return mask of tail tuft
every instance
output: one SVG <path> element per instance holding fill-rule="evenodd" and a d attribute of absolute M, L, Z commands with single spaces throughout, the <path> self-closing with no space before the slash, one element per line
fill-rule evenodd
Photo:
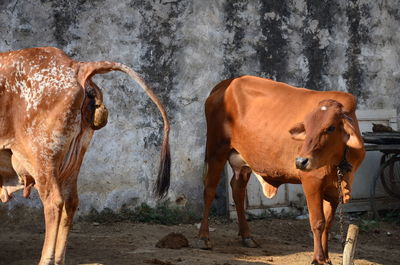
<path fill-rule="evenodd" d="M 160 159 L 160 163 L 159 170 L 156 182 L 154 188 L 154 192 L 159 199 L 163 198 L 168 194 L 168 190 L 170 185 L 170 179 L 171 159 L 170 152 L 168 143 L 164 143 L 163 145 Z"/>

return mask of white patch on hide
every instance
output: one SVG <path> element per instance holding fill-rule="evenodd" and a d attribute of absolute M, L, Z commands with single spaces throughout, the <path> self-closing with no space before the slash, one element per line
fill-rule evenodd
<path fill-rule="evenodd" d="M 74 70 L 68 66 L 62 65 L 57 65 L 57 61 L 53 60 L 44 68 L 40 69 L 40 65 L 32 61 L 26 64 L 24 62 L 22 58 L 13 62 L 13 66 L 16 68 L 15 81 L 13 87 L 6 79 L 5 86 L 7 91 L 17 94 L 26 101 L 26 110 L 28 111 L 32 109 L 37 110 L 38 105 L 40 105 L 44 98 L 58 95 L 61 93 L 68 95 L 69 93 L 77 84 Z"/>

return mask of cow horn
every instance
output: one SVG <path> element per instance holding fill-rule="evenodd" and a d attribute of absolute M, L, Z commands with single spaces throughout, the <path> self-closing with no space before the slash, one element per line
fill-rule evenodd
<path fill-rule="evenodd" d="M 353 119 L 349 116 L 347 114 L 343 113 L 343 117 L 349 121 L 349 122 L 353 123 Z"/>
<path fill-rule="evenodd" d="M 159 99 L 152 90 L 140 76 L 133 70 L 127 66 L 116 62 L 101 61 L 97 62 L 79 62 L 78 80 L 83 88 L 87 80 L 95 74 L 103 74 L 112 71 L 119 71 L 124 72 L 137 82 L 144 90 L 157 107 L 162 115 L 164 126 L 163 128 L 164 132 L 158 176 L 154 187 L 154 191 L 159 198 L 165 197 L 168 192 L 170 184 L 170 172 L 171 162 L 169 144 L 169 136 L 170 126 L 168 117 L 163 105 Z"/>

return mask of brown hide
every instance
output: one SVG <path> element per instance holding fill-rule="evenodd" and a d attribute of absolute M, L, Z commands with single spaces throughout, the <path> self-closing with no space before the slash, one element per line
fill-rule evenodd
<path fill-rule="evenodd" d="M 207 145 L 207 151 L 216 149 L 213 138 L 226 138 L 230 143 L 230 147 L 236 150 L 243 158 L 254 172 L 262 176 L 266 176 L 282 183 L 300 183 L 301 170 L 297 170 L 294 162 L 302 148 L 303 142 L 293 140 L 289 132 L 294 125 L 304 121 L 306 116 L 316 108 L 320 101 L 327 99 L 335 99 L 343 105 L 343 111 L 356 122 L 355 112 L 356 104 L 353 96 L 343 92 L 319 92 L 290 86 L 286 84 L 256 77 L 246 76 L 232 80 L 229 85 L 213 91 L 207 100 L 206 105 L 207 126 L 210 136 Z M 361 138 L 357 122 L 353 123 L 357 137 Z M 339 154 L 342 155 L 344 146 L 337 145 L 330 148 L 340 148 Z M 207 162 L 214 154 L 207 152 Z M 352 180 L 352 175 L 345 180 L 351 184 Z M 362 161 L 349 161 L 353 164 L 358 164 Z M 215 131 L 215 137 L 210 134 L 210 130 Z M 356 152 L 363 152 L 363 147 Z M 338 164 L 338 159 L 331 164 Z M 348 189 L 351 185 L 346 185 Z"/>
<path fill-rule="evenodd" d="M 206 164 L 208 162 L 208 170 L 205 180 L 204 198 L 205 202 L 202 225 L 199 234 L 200 238 L 205 240 L 205 248 L 209 248 L 208 235 L 208 210 L 215 193 L 215 188 L 224 165 L 228 158 L 235 175 L 231 182 L 235 204 L 237 209 L 239 222 L 239 233 L 247 246 L 249 242 L 250 234 L 244 212 L 245 188 L 250 174 L 243 174 L 242 168 L 249 168 L 259 178 L 266 196 L 273 197 L 280 184 L 285 183 L 302 184 L 305 193 L 310 214 L 310 222 L 314 237 L 314 261 L 322 264 L 328 261 L 327 235 L 338 200 L 336 167 L 343 158 L 345 147 L 350 148 L 346 159 L 353 165 L 353 170 L 345 176 L 342 184 L 345 202 L 349 201 L 354 174 L 364 157 L 365 153 L 355 113 L 356 105 L 355 99 L 351 94 L 333 91 L 320 92 L 296 87 L 266 79 L 249 76 L 237 78 L 223 81 L 214 88 L 207 99 L 205 105 L 207 124 Z M 298 163 L 298 159 L 304 159 L 304 165 Z M 240 156 L 242 160 L 236 158 Z"/>
<path fill-rule="evenodd" d="M 162 115 L 164 123 L 164 133 L 160 163 L 160 168 L 155 187 L 156 194 L 161 197 L 165 195 L 169 186 L 170 160 L 168 139 L 169 123 L 164 107 L 144 81 L 131 69 L 123 64 L 112 62 L 76 62 L 56 48 L 32 48 L 0 54 L 0 199 L 5 202 L 12 198 L 12 193 L 20 189 L 24 189 L 23 196 L 28 197 L 33 186 L 37 189 L 44 208 L 46 234 L 39 264 L 64 264 L 66 244 L 73 217 L 79 202 L 77 192 L 77 179 L 82 161 L 95 129 L 105 126 L 108 113 L 103 104 L 103 97 L 100 90 L 91 79 L 92 75 L 116 71 L 125 72 L 141 86 L 157 106 Z"/>

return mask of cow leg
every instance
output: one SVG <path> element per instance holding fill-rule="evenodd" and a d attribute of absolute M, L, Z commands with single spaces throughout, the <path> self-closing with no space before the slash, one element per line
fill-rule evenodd
<path fill-rule="evenodd" d="M 310 217 L 310 224 L 313 235 L 314 248 L 313 263 L 311 264 L 325 264 L 325 257 L 324 252 L 322 246 L 322 233 L 325 227 L 325 220 L 323 210 L 323 205 L 321 181 L 315 180 L 308 178 L 305 180 L 302 179 L 303 187 L 305 194 L 307 202 L 308 209 Z"/>
<path fill-rule="evenodd" d="M 63 207 L 59 228 L 57 238 L 55 254 L 55 265 L 61 265 L 65 264 L 65 256 L 67 241 L 70 229 L 72 225 L 74 215 L 78 206 L 79 202 L 77 191 L 76 180 L 75 180 L 72 188 L 69 192 L 69 196 L 65 200 Z"/>
<path fill-rule="evenodd" d="M 211 244 L 209 240 L 209 225 L 208 221 L 209 213 L 211 205 L 216 193 L 216 189 L 220 179 L 224 166 L 226 162 L 226 156 L 218 156 L 219 159 L 214 159 L 208 163 L 208 169 L 207 174 L 204 180 L 204 202 L 203 215 L 199 232 L 199 239 L 198 244 L 199 248 L 204 249 L 210 249 L 212 248 Z M 221 157 L 225 157 L 222 160 Z"/>
<path fill-rule="evenodd" d="M 248 170 L 244 169 L 234 170 L 234 174 L 231 180 L 230 184 L 232 189 L 232 193 L 236 208 L 237 212 L 239 227 L 239 234 L 242 238 L 243 244 L 247 247 L 254 248 L 258 246 L 251 237 L 250 230 L 246 219 L 245 212 L 245 205 L 246 187 L 250 177 L 251 171 L 249 168 Z"/>
<path fill-rule="evenodd" d="M 323 202 L 324 215 L 326 222 L 325 228 L 322 234 L 322 245 L 324 253 L 326 260 L 327 263 L 330 264 L 330 262 L 328 250 L 328 243 L 329 231 L 333 223 L 336 209 L 337 207 L 337 203 L 333 203 L 325 200 Z"/>
<path fill-rule="evenodd" d="M 43 246 L 42 253 L 39 265 L 54 265 L 55 251 L 57 236 L 60 220 L 63 204 L 63 199 L 60 192 L 59 185 L 57 184 L 54 175 L 45 179 L 44 183 L 36 181 L 37 185 L 36 186 L 37 188 L 44 207 L 45 227 L 45 237 Z"/>

